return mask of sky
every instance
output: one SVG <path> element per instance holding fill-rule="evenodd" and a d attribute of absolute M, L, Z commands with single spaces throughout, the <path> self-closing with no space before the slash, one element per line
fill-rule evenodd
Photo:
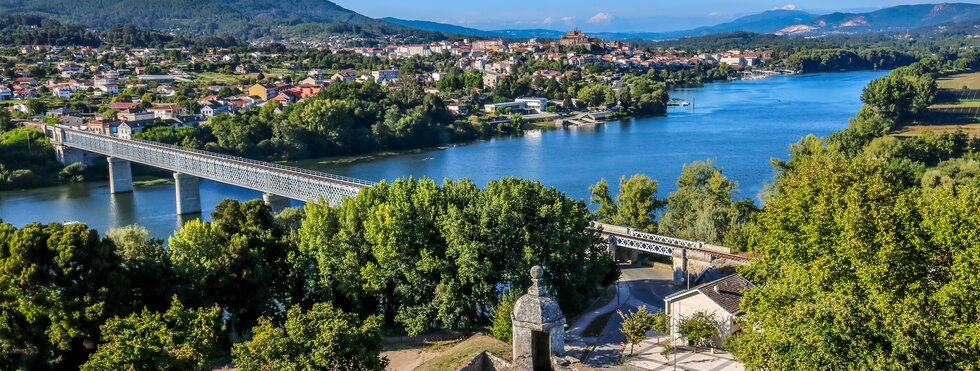
<path fill-rule="evenodd" d="M 564 30 L 578 27 L 586 31 L 602 31 L 625 32 L 647 31 L 652 32 L 680 30 L 726 22 L 738 17 L 773 9 L 797 9 L 819 14 L 831 13 L 835 11 L 862 12 L 898 5 L 925 3 L 929 0 L 784 0 L 778 1 L 756 0 L 512 0 L 333 0 L 337 4 L 374 18 L 391 17 L 413 20 L 425 20 L 487 30 L 514 28 L 519 29 L 541 28 Z M 958 0 L 963 2 L 976 3 L 980 0 Z"/>

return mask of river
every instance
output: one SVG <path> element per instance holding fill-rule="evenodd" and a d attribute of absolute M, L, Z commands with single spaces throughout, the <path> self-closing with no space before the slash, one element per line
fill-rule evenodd
<path fill-rule="evenodd" d="M 786 158 L 789 145 L 810 133 L 822 136 L 843 128 L 860 107 L 860 91 L 870 80 L 885 75 L 884 70 L 773 77 L 769 79 L 708 84 L 704 87 L 671 91 L 671 97 L 693 102 L 693 106 L 671 108 L 667 117 L 650 117 L 612 122 L 599 126 L 527 132 L 524 136 L 499 138 L 448 147 L 354 161 L 305 161 L 304 166 L 343 175 L 375 181 L 410 176 L 440 179 L 468 177 L 481 186 L 492 179 L 509 176 L 537 179 L 578 199 L 588 199 L 588 185 L 606 177 L 614 190 L 620 176 L 643 173 L 660 181 L 659 193 L 662 198 L 676 188 L 674 184 L 683 164 L 698 160 L 713 159 L 727 176 L 739 182 L 738 196 L 756 199 L 773 175 L 770 158 Z M 0 218 L 19 227 L 35 221 L 48 222 L 80 221 L 100 230 L 133 224 L 145 225 L 157 237 L 166 238 L 178 224 L 173 185 L 138 186 L 132 194 L 110 195 L 105 181 L 31 190 L 0 192 Z M 210 212 L 225 197 L 244 200 L 260 198 L 261 193 L 205 180 L 201 185 L 202 207 Z"/>

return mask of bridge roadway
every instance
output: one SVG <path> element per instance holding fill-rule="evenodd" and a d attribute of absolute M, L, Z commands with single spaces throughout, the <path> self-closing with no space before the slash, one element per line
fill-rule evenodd
<path fill-rule="evenodd" d="M 332 204 L 338 204 L 343 198 L 355 196 L 361 189 L 375 184 L 369 181 L 243 158 L 146 141 L 120 138 L 81 131 L 62 126 L 47 129 L 61 160 L 71 156 L 65 155 L 71 148 L 108 156 L 110 166 L 110 187 L 113 194 L 132 191 L 130 161 L 173 171 L 178 188 L 178 212 L 182 214 L 200 212 L 198 178 L 202 178 L 264 192 L 266 201 L 292 199 L 307 201 L 326 200 Z M 183 196 L 186 205 L 182 208 L 181 192 L 188 193 Z"/>

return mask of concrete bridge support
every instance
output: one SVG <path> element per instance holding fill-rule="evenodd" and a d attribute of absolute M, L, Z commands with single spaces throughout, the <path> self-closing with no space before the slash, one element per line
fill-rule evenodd
<path fill-rule="evenodd" d="M 712 256 L 708 252 L 696 250 L 684 249 L 675 249 L 672 257 L 674 269 L 674 284 L 680 286 L 694 286 L 694 280 L 712 266 Z"/>
<path fill-rule="evenodd" d="M 200 195 L 200 178 L 194 176 L 181 173 L 174 173 L 176 189 L 176 210 L 178 215 L 191 214 L 199 213 L 202 211 Z"/>
<path fill-rule="evenodd" d="M 277 213 L 289 207 L 291 203 L 290 199 L 285 197 L 269 193 L 263 193 L 263 201 L 272 208 L 273 212 Z"/>
<path fill-rule="evenodd" d="M 130 161 L 112 157 L 107 157 L 109 170 L 110 182 L 109 180 L 110 189 L 110 193 L 113 194 L 132 192 L 133 189 L 131 163 Z"/>

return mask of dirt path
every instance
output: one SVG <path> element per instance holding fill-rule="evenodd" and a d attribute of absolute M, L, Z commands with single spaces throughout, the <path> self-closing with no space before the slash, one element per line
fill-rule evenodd
<path fill-rule="evenodd" d="M 417 348 L 397 350 L 382 352 L 381 354 L 389 359 L 389 364 L 386 369 L 390 371 L 412 371 L 420 365 L 436 356 L 439 353 L 428 350 L 424 347 Z"/>

